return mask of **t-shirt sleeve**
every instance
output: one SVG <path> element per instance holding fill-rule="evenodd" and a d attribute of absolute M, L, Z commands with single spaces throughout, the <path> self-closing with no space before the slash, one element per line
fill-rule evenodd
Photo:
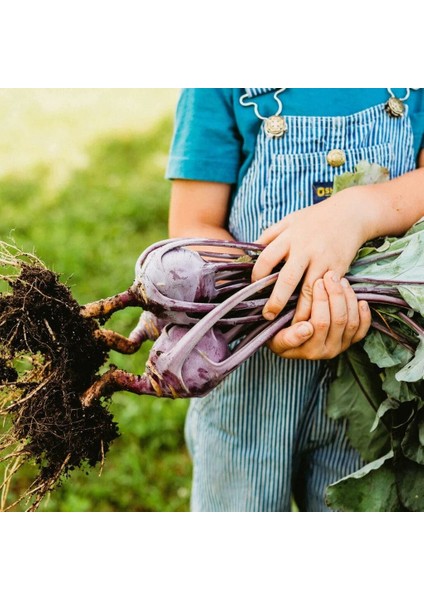
<path fill-rule="evenodd" d="M 227 183 L 232 184 L 236 182 L 240 166 L 241 140 L 236 127 L 232 102 L 233 95 L 231 88 L 187 88 L 182 90 L 177 106 L 173 138 L 166 173 L 166 177 L 170 179 L 189 179 Z"/>

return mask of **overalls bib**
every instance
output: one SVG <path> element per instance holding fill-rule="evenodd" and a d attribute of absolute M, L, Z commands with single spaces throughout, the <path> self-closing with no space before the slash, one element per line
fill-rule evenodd
<path fill-rule="evenodd" d="M 191 509 L 196 511 L 290 511 L 293 495 L 301 511 L 327 511 L 324 497 L 326 486 L 358 469 L 363 464 L 359 455 L 349 444 L 345 434 L 346 422 L 328 419 L 325 408 L 329 377 L 326 361 L 287 360 L 280 358 L 266 348 L 261 348 L 206 397 L 192 400 L 186 420 L 186 438 L 194 464 Z M 362 159 L 388 167 L 392 179 L 415 168 L 412 128 L 407 112 L 400 119 L 389 116 L 381 104 L 351 115 L 340 117 L 285 116 L 287 131 L 280 137 L 269 137 L 263 122 L 258 135 L 254 158 L 232 202 L 229 218 L 229 230 L 236 240 L 255 241 L 263 230 L 292 212 L 309 206 L 325 197 L 336 175 L 351 170 Z M 328 153 L 333 149 L 344 150 L 345 163 L 336 167 L 327 162 Z M 272 89 L 248 88 L 247 92 L 250 98 L 259 104 L 261 95 Z"/>

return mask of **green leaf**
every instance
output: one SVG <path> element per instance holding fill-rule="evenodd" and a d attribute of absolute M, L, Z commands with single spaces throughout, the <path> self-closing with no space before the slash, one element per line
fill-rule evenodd
<path fill-rule="evenodd" d="M 358 185 L 364 185 L 386 181 L 389 179 L 389 173 L 387 168 L 381 166 L 376 163 L 370 163 L 367 161 L 363 160 L 358 162 L 353 173 L 351 172 L 346 172 L 336 176 L 333 183 L 333 194 L 334 194 L 344 189 Z"/>
<path fill-rule="evenodd" d="M 405 236 L 412 235 L 419 232 L 424 231 L 424 217 L 423 217 L 413 225 L 405 234 Z"/>
<path fill-rule="evenodd" d="M 375 419 L 377 409 L 386 398 L 381 386 L 380 372 L 376 366 L 370 363 L 366 355 L 359 345 L 355 345 L 339 357 L 336 377 L 330 385 L 327 403 L 327 413 L 329 417 L 335 419 L 344 418 L 348 419 L 347 435 L 353 447 L 358 450 L 364 460 L 370 461 L 383 454 L 391 447 L 388 432 L 383 423 L 379 423 L 376 429 L 372 433 L 370 431 Z"/>
<path fill-rule="evenodd" d="M 396 379 L 396 375 L 399 370 L 398 366 L 387 368 L 384 371 L 383 389 L 389 397 L 396 400 L 401 403 L 406 402 L 410 402 L 419 399 L 420 395 L 413 384 L 409 384 L 403 381 L 399 381 Z"/>
<path fill-rule="evenodd" d="M 418 436 L 420 444 L 424 446 L 424 421 L 423 421 L 419 423 L 418 428 Z"/>
<path fill-rule="evenodd" d="M 391 398 L 388 398 L 382 402 L 378 408 L 374 422 L 370 430 L 371 433 L 376 429 L 381 419 L 388 411 L 397 409 L 400 403 Z"/>
<path fill-rule="evenodd" d="M 415 351 L 415 354 L 411 361 L 406 364 L 395 376 L 398 381 L 413 382 L 418 381 L 424 378 L 424 337 L 420 336 L 420 340 L 418 345 Z"/>
<path fill-rule="evenodd" d="M 368 464 L 358 471 L 329 486 L 326 491 L 326 504 L 335 511 L 354 512 L 395 512 L 403 510 L 398 497 L 395 475 L 393 469 L 393 452 L 389 452 L 384 456 Z"/>
<path fill-rule="evenodd" d="M 368 355 L 370 360 L 380 368 L 391 367 L 397 365 L 404 365 L 411 359 L 412 353 L 394 340 L 388 336 L 376 330 L 372 330 L 366 337 L 364 345 L 364 349 Z"/>
<path fill-rule="evenodd" d="M 384 242 L 380 246 L 376 248 L 376 252 L 379 253 L 385 252 L 389 250 L 391 245 L 389 240 L 387 237 Z"/>
<path fill-rule="evenodd" d="M 424 512 L 424 466 L 403 457 L 397 457 L 395 463 L 395 469 L 398 492 L 399 497 L 404 506 L 409 510 L 415 512 Z"/>
<path fill-rule="evenodd" d="M 424 316 L 424 285 L 412 285 L 398 285 L 397 288 L 403 298 L 409 305 L 413 310 Z"/>
<path fill-rule="evenodd" d="M 353 262 L 354 262 L 359 259 L 369 255 L 371 254 L 375 254 L 376 252 L 376 247 L 366 246 L 364 246 L 358 250 L 358 252 Z"/>
<path fill-rule="evenodd" d="M 403 250 L 399 256 L 389 262 L 370 265 L 364 269 L 369 277 L 372 270 L 372 277 L 384 281 L 389 280 L 412 281 L 424 281 L 424 263 L 423 259 L 424 251 L 424 231 L 420 231 L 413 235 L 409 236 L 405 243 Z"/>
<path fill-rule="evenodd" d="M 408 425 L 403 439 L 401 443 L 401 447 L 404 455 L 410 460 L 424 466 L 424 446 L 420 438 L 420 432 L 422 433 L 424 426 L 424 409 L 420 409 Z"/>

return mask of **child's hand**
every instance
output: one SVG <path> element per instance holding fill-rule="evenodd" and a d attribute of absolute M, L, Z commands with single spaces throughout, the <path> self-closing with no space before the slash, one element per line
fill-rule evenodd
<path fill-rule="evenodd" d="M 273 352 L 284 358 L 307 359 L 328 359 L 333 358 L 345 350 L 351 345 L 361 340 L 366 335 L 371 323 L 371 314 L 367 302 L 362 301 L 358 303 L 355 294 L 346 279 L 340 279 L 334 272 L 330 271 L 325 274 L 323 278 L 318 279 L 313 286 L 311 319 L 307 322 L 297 323 L 281 331 L 269 341 L 268 346 Z M 303 340 L 301 338 L 303 329 Z"/>
<path fill-rule="evenodd" d="M 303 277 L 302 286 L 294 322 L 307 321 L 311 314 L 313 286 L 317 280 L 322 278 L 327 271 L 334 271 L 340 278 L 346 273 L 359 248 L 368 238 L 367 225 L 374 215 L 369 215 L 367 203 L 357 188 L 349 188 L 319 204 L 294 212 L 266 230 L 256 242 L 267 245 L 258 258 L 252 273 L 252 280 L 255 281 L 269 274 L 276 265 L 284 260 L 285 264 L 282 269 L 268 301 L 263 310 L 264 318 L 273 319 L 284 307 Z"/>

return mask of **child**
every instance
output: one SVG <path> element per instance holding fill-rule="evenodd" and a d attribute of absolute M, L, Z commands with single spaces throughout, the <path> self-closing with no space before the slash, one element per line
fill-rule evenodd
<path fill-rule="evenodd" d="M 382 235 L 401 235 L 424 214 L 424 168 L 424 141 L 424 92 L 416 89 L 302 89 L 280 88 L 212 89 L 183 89 L 177 108 L 175 131 L 166 175 L 173 180 L 169 224 L 171 237 L 201 237 L 255 241 L 266 245 L 253 270 L 253 279 L 264 277 L 283 259 L 285 263 L 263 313 L 270 320 L 277 315 L 300 282 L 301 294 L 293 324 L 276 335 L 266 348 L 261 349 L 206 397 L 191 401 L 186 424 L 186 438 L 194 462 L 192 501 L 192 511 L 289 511 L 293 496 L 300 511 L 328 511 L 324 499 L 326 486 L 363 466 L 359 454 L 350 447 L 345 435 L 345 422 L 330 420 L 324 411 L 329 377 L 327 361 L 364 337 L 372 321 L 367 302 L 358 302 L 344 276 L 359 247 L 368 240 Z M 353 170 L 361 159 L 389 168 L 390 182 L 346 189 L 330 197 L 334 175 Z"/>

